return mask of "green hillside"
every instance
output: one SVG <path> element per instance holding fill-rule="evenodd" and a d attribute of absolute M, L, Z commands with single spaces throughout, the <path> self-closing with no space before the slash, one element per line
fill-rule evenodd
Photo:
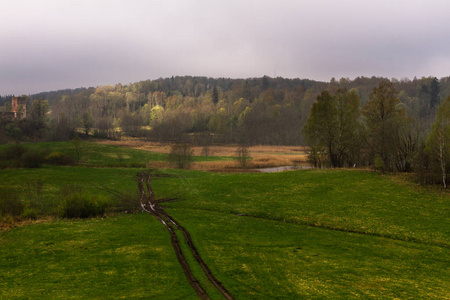
<path fill-rule="evenodd" d="M 449 295 L 450 257 L 449 194 L 433 188 L 426 188 L 392 177 L 370 172 L 342 170 L 309 170 L 270 174 L 219 174 L 196 171 L 169 171 L 177 177 L 161 179 L 154 182 L 154 190 L 163 197 L 179 191 L 183 195 L 178 201 L 164 204 L 168 212 L 189 231 L 199 252 L 214 274 L 236 299 L 311 298 L 445 298 Z M 0 277 L 0 297 L 43 297 L 50 294 L 56 298 L 138 298 L 142 297 L 180 299 L 196 297 L 186 280 L 171 246 L 168 231 L 149 214 L 140 213 L 85 220 L 56 220 L 0 232 Z M 91 183 L 103 184 L 115 189 L 131 192 L 135 188 L 134 169 L 93 169 L 78 167 L 55 167 L 33 170 L 3 170 L 0 174 L 0 187 L 28 177 L 40 176 L 48 183 L 45 192 L 51 200 L 52 191 L 67 183 L 61 178 L 71 178 L 95 194 Z M 221 299 L 208 286 L 199 269 L 194 267 L 193 271 L 214 299 Z"/>

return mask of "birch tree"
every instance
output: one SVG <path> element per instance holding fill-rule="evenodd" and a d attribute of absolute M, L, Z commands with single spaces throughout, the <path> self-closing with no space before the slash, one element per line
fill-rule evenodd
<path fill-rule="evenodd" d="M 426 142 L 426 149 L 428 153 L 434 160 L 437 164 L 437 168 L 435 168 L 435 171 L 439 170 L 444 188 L 448 187 L 447 186 L 447 175 L 449 170 L 450 162 L 450 95 L 439 107 L 435 122 L 432 124 L 432 128 L 429 136 Z"/>

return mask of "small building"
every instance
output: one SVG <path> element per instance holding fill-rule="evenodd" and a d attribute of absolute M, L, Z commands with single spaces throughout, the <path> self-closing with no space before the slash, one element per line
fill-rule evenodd
<path fill-rule="evenodd" d="M 26 118 L 26 112 L 27 114 L 26 107 L 27 101 L 26 97 L 12 97 L 12 103 L 11 112 L 14 113 L 14 118 L 17 119 L 21 119 Z"/>

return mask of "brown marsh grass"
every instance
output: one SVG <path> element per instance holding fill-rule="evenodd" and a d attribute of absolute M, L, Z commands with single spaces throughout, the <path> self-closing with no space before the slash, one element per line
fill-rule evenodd
<path fill-rule="evenodd" d="M 259 145 L 248 147 L 251 158 L 249 168 L 262 168 L 298 165 L 296 166 L 307 165 L 307 148 L 300 146 L 278 146 Z M 119 141 L 102 140 L 97 143 L 131 148 L 161 153 L 170 153 L 170 144 L 164 143 L 150 142 L 134 138 L 124 138 Z M 210 171 L 217 171 L 228 172 L 237 171 L 239 167 L 236 161 L 231 160 L 229 161 L 215 161 L 195 162 L 189 167 L 192 169 Z M 214 145 L 208 147 L 209 156 L 216 156 L 235 157 L 238 145 Z M 149 167 L 166 168 L 171 166 L 166 162 L 151 162 Z M 199 146 L 192 147 L 194 155 L 199 156 L 204 155 L 204 147 Z"/>

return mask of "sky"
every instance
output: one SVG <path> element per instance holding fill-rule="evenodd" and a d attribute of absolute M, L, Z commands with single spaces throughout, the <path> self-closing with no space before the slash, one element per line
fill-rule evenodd
<path fill-rule="evenodd" d="M 21 95 L 61 89 L 131 83 L 143 80 L 185 75 L 236 78 L 262 77 L 262 76 L 309 79 L 327 81 L 331 79 L 379 76 L 401 79 L 428 76 L 444 77 L 450 75 L 450 1 L 444 0 L 220 0 L 41 0 L 0 0 L 0 95 Z"/>

